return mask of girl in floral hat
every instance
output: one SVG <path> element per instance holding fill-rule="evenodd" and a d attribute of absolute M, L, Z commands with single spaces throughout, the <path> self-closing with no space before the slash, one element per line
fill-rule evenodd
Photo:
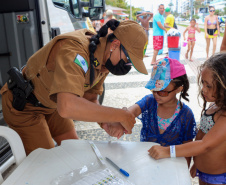
<path fill-rule="evenodd" d="M 154 142 L 158 143 L 162 146 L 178 145 L 192 141 L 196 134 L 196 124 L 193 112 L 186 104 L 181 101 L 181 98 L 189 102 L 188 97 L 189 82 L 186 73 L 184 65 L 176 60 L 168 58 L 163 59 L 157 62 L 157 63 L 153 68 L 151 78 L 145 87 L 153 92 L 152 93 L 144 97 L 134 105 L 128 108 L 128 110 L 141 120 L 143 126 L 141 130 L 140 140 L 144 142 Z M 114 133 L 109 133 L 116 136 L 116 130 L 119 138 L 124 132 L 119 132 L 120 128 L 116 128 Z M 188 166 L 190 163 L 190 158 L 187 158 Z M 179 99 L 177 98 L 177 94 L 179 94 Z M 120 127 L 120 123 L 118 123 L 118 127 Z M 161 81 L 161 86 L 159 82 L 159 81 Z"/>

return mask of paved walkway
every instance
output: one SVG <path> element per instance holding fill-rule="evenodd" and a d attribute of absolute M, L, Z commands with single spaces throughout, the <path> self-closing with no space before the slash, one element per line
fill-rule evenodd
<path fill-rule="evenodd" d="M 127 75 L 122 77 L 111 75 L 108 76 L 105 82 L 106 91 L 104 100 L 103 105 L 117 108 L 128 107 L 132 105 L 146 95 L 150 93 L 150 91 L 144 88 L 145 85 L 149 79 L 149 75 L 143 75 L 138 72 L 133 68 Z M 193 110 L 197 123 L 199 123 L 202 101 L 200 98 L 197 98 L 198 94 L 197 77 L 198 71 L 198 67 L 204 62 L 206 57 L 205 48 L 205 44 L 204 33 L 197 33 L 196 36 L 197 41 L 194 50 L 194 61 L 192 62 L 188 61 L 185 57 L 186 48 L 181 48 L 180 62 L 184 64 L 189 78 L 190 83 L 189 96 L 190 102 L 183 101 Z M 118 139 L 109 136 L 100 128 L 98 124 L 94 123 L 75 122 L 75 126 L 78 132 L 80 139 L 95 140 L 116 140 Z M 119 139 L 121 140 L 132 141 L 140 141 L 140 136 L 141 122 L 137 118 L 137 122 L 133 129 L 133 133 L 130 135 L 125 135 Z M 149 39 L 150 43 L 148 46 L 146 54 L 150 57 L 144 58 L 144 62 L 150 75 L 152 67 L 150 65 L 153 54 L 152 39 L 152 29 L 150 29 L 150 37 Z M 219 51 L 222 40 L 222 37 L 218 39 L 217 51 Z M 199 185 L 197 178 L 192 180 L 192 185 Z M 165 44 L 163 53 L 166 53 L 168 51 L 166 42 Z M 185 30 L 185 27 L 178 26 L 181 33 Z M 158 58 L 162 58 L 166 56 L 165 54 L 157 56 Z M 210 51 L 212 51 L 212 44 L 210 47 Z M 200 101 L 200 105 L 199 105 L 198 101 Z"/>

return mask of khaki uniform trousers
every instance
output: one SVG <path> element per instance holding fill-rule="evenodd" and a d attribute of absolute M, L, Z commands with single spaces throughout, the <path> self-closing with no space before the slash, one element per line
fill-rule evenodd
<path fill-rule="evenodd" d="M 3 89 L 2 96 L 2 101 L 3 115 L 5 120 L 9 127 L 16 131 L 20 136 L 24 145 L 25 150 L 27 155 L 34 150 L 38 148 L 42 148 L 49 149 L 55 146 L 54 142 L 52 138 L 58 136 L 75 129 L 74 125 L 73 120 L 62 118 L 58 113 L 56 109 L 52 109 L 39 107 L 36 107 L 29 103 L 27 103 L 23 111 L 18 111 L 12 107 L 13 96 L 11 91 L 4 87 L 5 91 Z"/>

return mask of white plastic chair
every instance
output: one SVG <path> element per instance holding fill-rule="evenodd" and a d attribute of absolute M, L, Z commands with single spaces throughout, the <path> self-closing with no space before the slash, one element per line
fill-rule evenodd
<path fill-rule="evenodd" d="M 12 164 L 16 163 L 17 166 L 25 159 L 26 155 L 22 141 L 19 135 L 13 130 L 12 129 L 5 126 L 0 126 L 0 136 L 4 137 L 8 142 L 11 148 L 13 155 L 13 156 L 8 159 L 0 168 L 0 184 L 3 183 L 4 179 L 3 181 L 2 173 L 6 171 Z"/>

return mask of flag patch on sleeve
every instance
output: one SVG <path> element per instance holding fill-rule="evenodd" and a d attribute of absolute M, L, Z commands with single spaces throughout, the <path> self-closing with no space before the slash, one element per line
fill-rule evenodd
<path fill-rule="evenodd" d="M 77 65 L 78 65 L 83 69 L 85 73 L 88 71 L 88 65 L 87 61 L 80 55 L 78 53 L 74 61 Z"/>

